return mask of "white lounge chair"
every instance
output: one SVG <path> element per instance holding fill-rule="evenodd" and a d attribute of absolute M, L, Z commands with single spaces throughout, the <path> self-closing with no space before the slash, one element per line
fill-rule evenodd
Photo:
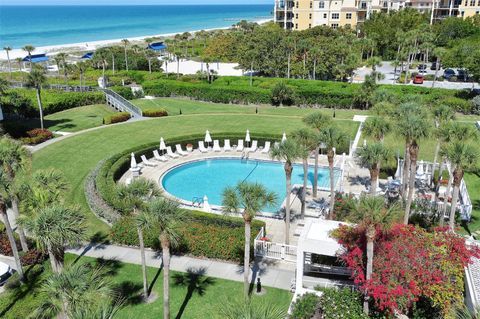
<path fill-rule="evenodd" d="M 177 158 L 180 156 L 176 154 L 172 151 L 171 145 L 170 147 L 169 145 L 166 149 L 167 151 L 167 155 L 172 158 Z"/>
<path fill-rule="evenodd" d="M 218 152 L 222 151 L 221 150 L 219 143 L 219 140 L 214 140 L 213 143 L 213 151 Z"/>
<path fill-rule="evenodd" d="M 223 146 L 224 151 L 231 151 L 232 149 L 230 144 L 230 140 L 229 139 L 225 139 L 224 142 L 224 148 Z"/>
<path fill-rule="evenodd" d="M 271 143 L 270 141 L 266 141 L 263 149 L 261 152 L 261 153 L 266 154 L 264 153 L 269 153 L 270 149 Z"/>
<path fill-rule="evenodd" d="M 156 167 L 157 165 L 157 164 L 152 162 L 147 159 L 145 155 L 141 155 L 141 159 L 143 164 L 147 166 Z"/>
<path fill-rule="evenodd" d="M 162 155 L 161 157 L 160 155 L 158 151 L 159 150 L 154 150 L 153 153 L 154 157 L 157 161 L 166 162 L 167 160 L 168 159 L 164 156 Z"/>
<path fill-rule="evenodd" d="M 188 152 L 187 152 L 182 149 L 181 144 L 177 144 L 175 145 L 176 149 L 176 152 L 181 155 L 184 156 L 188 155 Z"/>
<path fill-rule="evenodd" d="M 239 152 L 243 151 L 244 147 L 244 141 L 241 139 L 238 140 L 238 144 L 236 150 L 238 152 Z"/>
<path fill-rule="evenodd" d="M 250 152 L 256 152 L 256 151 L 258 148 L 258 142 L 257 140 L 253 140 L 251 146 L 248 150 Z"/>
<path fill-rule="evenodd" d="M 208 151 L 208 150 L 205 146 L 203 141 L 199 141 L 198 143 L 199 147 L 199 151 L 203 153 L 209 152 Z"/>

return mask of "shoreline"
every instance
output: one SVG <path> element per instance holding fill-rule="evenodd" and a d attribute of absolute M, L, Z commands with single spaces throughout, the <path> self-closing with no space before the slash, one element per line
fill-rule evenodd
<path fill-rule="evenodd" d="M 41 54 L 54 55 L 60 52 L 71 53 L 81 51 L 94 51 L 99 48 L 109 45 L 116 44 L 120 44 L 122 39 L 110 39 L 106 40 L 89 41 L 82 43 L 75 43 L 55 45 L 37 47 L 31 54 Z M 189 30 L 187 31 L 181 31 L 172 33 L 168 33 L 152 35 L 148 35 L 132 37 L 126 37 L 131 42 L 140 42 L 147 38 L 168 38 L 186 32 L 194 34 L 202 30 Z M 24 58 L 27 54 L 21 49 L 14 49 L 9 52 L 10 59 L 13 60 L 17 58 Z M 5 51 L 1 49 L 0 54 L 0 61 L 7 62 L 7 55 Z M 204 31 L 225 30 L 231 28 L 231 26 L 226 27 L 222 27 L 203 29 Z M 263 24 L 273 20 L 271 19 L 263 19 L 259 20 L 253 20 L 248 22 L 255 22 L 259 24 Z"/>

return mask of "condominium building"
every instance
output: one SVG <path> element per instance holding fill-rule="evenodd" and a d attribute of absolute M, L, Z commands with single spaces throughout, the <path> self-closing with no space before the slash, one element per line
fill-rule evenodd
<path fill-rule="evenodd" d="M 434 9 L 430 19 L 433 21 L 450 16 L 458 16 L 465 17 L 472 16 L 480 13 L 480 0 L 275 0 L 274 14 L 275 22 L 279 24 L 282 28 L 296 30 L 302 30 L 321 25 L 325 25 L 335 28 L 342 26 L 349 26 L 353 27 L 369 18 L 372 12 L 396 10 L 408 7 L 424 12 L 432 12 L 432 7 L 434 4 Z"/>

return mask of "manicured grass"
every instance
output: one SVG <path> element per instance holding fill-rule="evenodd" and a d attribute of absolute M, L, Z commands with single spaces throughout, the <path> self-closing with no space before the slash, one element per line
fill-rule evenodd
<path fill-rule="evenodd" d="M 192 115 L 172 116 L 145 121 L 135 122 L 109 127 L 74 136 L 53 144 L 35 153 L 33 157 L 33 169 L 54 167 L 64 172 L 71 185 L 71 189 L 68 200 L 81 205 L 88 214 L 91 232 L 108 232 L 108 226 L 95 217 L 89 210 L 84 195 L 84 181 L 86 177 L 99 161 L 131 147 L 158 141 L 162 135 L 168 144 L 168 137 L 178 137 L 196 133 L 200 134 L 209 129 L 215 139 L 215 132 L 224 132 L 228 133 L 243 132 L 248 128 L 255 139 L 255 132 L 262 133 L 276 134 L 280 137 L 284 131 L 289 132 L 303 125 L 300 117 L 275 116 L 258 114 L 233 114 L 229 115 L 221 114 L 207 114 L 203 115 Z M 338 120 L 339 125 L 353 139 L 359 123 L 343 120 Z"/>
<path fill-rule="evenodd" d="M 74 132 L 94 127 L 101 126 L 105 115 L 113 113 L 114 110 L 105 105 L 100 104 L 98 105 L 93 105 L 78 107 L 55 113 L 45 116 L 44 123 L 45 127 L 52 131 Z M 37 117 L 33 119 L 23 120 L 19 120 L 19 125 L 26 126 L 31 129 L 40 127 L 40 121 Z"/>
<path fill-rule="evenodd" d="M 258 114 L 263 114 L 283 116 L 295 116 L 302 117 L 310 113 L 320 111 L 333 117 L 334 109 L 325 109 L 303 108 L 293 106 L 291 107 L 276 107 L 268 105 L 240 105 L 230 104 L 212 103 L 193 100 L 185 98 L 158 98 L 153 100 L 147 99 L 138 99 L 131 102 L 143 109 L 152 109 L 161 108 L 166 109 L 169 115 L 179 115 L 180 111 L 184 114 L 222 113 L 255 114 L 258 110 Z M 354 114 L 368 114 L 368 111 L 343 109 L 337 109 L 335 112 L 335 119 L 352 119 Z"/>
<path fill-rule="evenodd" d="M 149 282 L 154 283 L 151 291 L 159 297 L 151 304 L 140 303 L 138 297 L 142 290 L 141 265 L 128 264 L 115 261 L 102 261 L 87 257 L 82 257 L 76 262 L 83 263 L 100 264 L 111 272 L 113 284 L 126 299 L 126 303 L 115 318 L 161 318 L 163 314 L 162 298 L 163 284 L 163 275 L 158 268 L 147 268 Z M 190 296 L 186 287 L 175 284 L 175 278 L 185 276 L 185 273 L 171 272 L 171 278 L 170 282 L 171 292 L 170 298 L 172 318 L 192 319 L 203 318 L 222 318 L 219 312 L 225 302 L 241 300 L 243 293 L 243 283 L 213 278 L 209 278 L 203 295 L 199 295 L 195 290 Z M 0 313 L 3 318 L 24 318 L 35 310 L 45 296 L 39 292 L 43 280 L 51 273 L 49 261 L 46 261 L 44 271 L 38 277 L 22 287 L 0 295 Z M 291 299 L 291 293 L 285 290 L 266 287 L 266 294 L 261 296 L 253 295 L 254 301 L 277 305 L 287 309 Z M 74 255 L 66 254 L 66 264 L 70 264 L 78 258 Z M 178 313 L 184 303 L 183 313 Z"/>
<path fill-rule="evenodd" d="M 474 173 L 466 173 L 464 176 L 464 180 L 466 184 L 471 201 L 473 206 L 472 217 L 471 223 L 467 225 L 469 230 L 472 233 L 480 229 L 480 176 L 478 172 Z M 480 236 L 475 235 L 476 239 L 480 239 Z"/>

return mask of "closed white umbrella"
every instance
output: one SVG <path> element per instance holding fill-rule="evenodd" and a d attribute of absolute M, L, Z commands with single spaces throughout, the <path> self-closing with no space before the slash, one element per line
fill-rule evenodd
<path fill-rule="evenodd" d="M 247 147 L 250 147 L 250 140 L 251 142 L 250 133 L 248 129 L 247 128 L 246 134 L 245 141 L 247 145 Z"/>
<path fill-rule="evenodd" d="M 160 138 L 160 142 L 159 149 L 162 150 L 166 150 L 166 148 L 167 148 L 165 143 L 163 137 Z"/>
<path fill-rule="evenodd" d="M 205 136 L 205 142 L 209 143 L 212 142 L 212 139 L 209 131 L 207 129 Z"/>
<path fill-rule="evenodd" d="M 284 132 L 282 136 L 281 142 L 282 142 L 286 141 L 287 137 L 286 138 L 286 133 Z"/>
<path fill-rule="evenodd" d="M 424 174 L 424 172 L 423 161 L 420 161 L 419 164 L 416 174 L 418 175 L 416 176 L 423 176 Z"/>
<path fill-rule="evenodd" d="M 203 211 L 207 212 L 211 212 L 211 206 L 210 206 L 208 201 L 208 197 L 205 195 L 203 198 Z"/>
<path fill-rule="evenodd" d="M 133 169 L 137 168 L 137 165 L 134 153 L 132 151 L 131 156 L 131 168 Z"/>

